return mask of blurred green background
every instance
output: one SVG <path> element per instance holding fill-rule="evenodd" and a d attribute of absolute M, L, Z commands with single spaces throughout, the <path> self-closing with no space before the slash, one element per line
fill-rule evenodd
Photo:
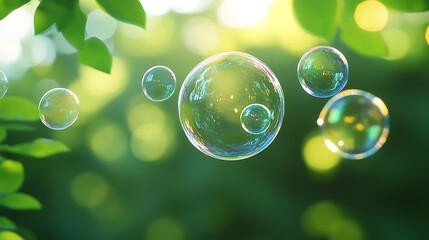
<path fill-rule="evenodd" d="M 374 19 L 368 24 L 381 24 L 382 29 L 375 32 L 381 42 L 373 45 L 371 39 L 352 34 L 349 38 L 344 37 L 348 29 L 345 18 L 337 20 L 342 29 L 328 34 L 313 35 L 298 23 L 291 0 L 250 1 L 240 0 L 141 0 L 148 17 L 146 30 L 117 21 L 97 8 L 93 1 L 80 1 L 81 9 L 89 15 L 86 29 L 88 36 L 95 36 L 105 41 L 113 55 L 111 76 L 78 63 L 74 48 L 54 29 L 35 37 L 33 33 L 33 16 L 37 1 L 19 9 L 0 22 L 0 68 L 8 75 L 9 87 L 8 96 L 24 97 L 37 104 L 44 92 L 56 87 L 69 88 L 79 97 L 81 110 L 77 123 L 64 131 L 52 131 L 39 122 L 32 124 L 37 129 L 32 132 L 8 134 L 7 143 L 12 144 L 40 137 L 52 138 L 61 141 L 71 148 L 71 152 L 40 160 L 29 158 L 22 159 L 27 174 L 22 190 L 38 198 L 43 205 L 42 211 L 10 211 L 2 208 L 0 211 L 19 225 L 18 233 L 28 240 L 109 239 L 179 240 L 192 239 L 320 239 L 343 240 L 384 239 L 427 239 L 429 235 L 428 139 L 429 104 L 429 12 L 410 13 L 387 6 L 387 19 Z M 269 66 L 278 77 L 285 95 L 285 120 L 276 140 L 263 152 L 249 159 L 231 162 L 217 160 L 204 155 L 191 145 L 181 129 L 178 117 L 177 100 L 181 84 L 191 69 L 208 56 L 225 51 L 242 51 L 257 57 Z M 319 136 L 316 120 L 327 99 L 313 98 L 301 88 L 296 75 L 296 69 L 300 56 L 311 47 L 327 44 L 336 47 L 347 57 L 351 74 L 346 89 L 361 89 L 380 97 L 388 107 L 391 119 L 391 131 L 386 143 L 375 155 L 356 161 L 341 159 L 327 150 Z M 145 98 L 141 88 L 141 79 L 146 70 L 156 65 L 166 65 L 175 72 L 177 79 L 176 93 L 165 102 L 155 103 Z M 411 5 L 417 1 L 404 1 Z"/>

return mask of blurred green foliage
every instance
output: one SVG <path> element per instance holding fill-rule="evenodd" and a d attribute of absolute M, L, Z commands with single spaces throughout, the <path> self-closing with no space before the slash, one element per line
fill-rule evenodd
<path fill-rule="evenodd" d="M 41 0 L 34 14 L 34 26 L 35 34 L 40 34 L 46 31 L 53 25 L 60 31 L 71 45 L 78 49 L 78 58 L 80 62 L 87 65 L 104 72 L 110 73 L 112 62 L 111 54 L 103 41 L 99 39 L 95 38 L 86 39 L 85 30 L 87 19 L 86 15 L 81 9 L 79 5 L 79 0 Z M 120 1 L 112 0 L 97 0 L 97 2 L 103 10 L 118 20 L 136 25 L 145 28 L 146 24 L 146 14 L 139 0 L 124 0 Z M 0 0 L 0 20 L 4 18 L 11 12 L 21 7 L 29 2 L 29 0 Z"/>
<path fill-rule="evenodd" d="M 69 151 L 68 147 L 57 141 L 46 139 L 37 139 L 32 142 L 17 144 L 10 146 L 3 143 L 6 139 L 8 131 L 31 131 L 33 128 L 24 124 L 37 120 L 38 116 L 37 106 L 31 102 L 23 98 L 13 97 L 3 97 L 0 102 L 0 143 L 0 151 L 2 154 L 0 157 L 0 206 L 14 210 L 38 210 L 42 208 L 41 203 L 36 199 L 30 195 L 18 192 L 21 188 L 24 182 L 24 168 L 21 162 L 7 159 L 2 155 L 7 155 L 14 154 L 39 158 L 48 157 L 60 153 Z M 17 229 L 15 225 L 8 217 L 0 216 L 0 239 L 7 240 L 22 239 L 17 234 L 7 231 Z M 20 123 L 15 123 L 17 121 Z"/>
<path fill-rule="evenodd" d="M 407 49 L 401 40 L 391 47 L 382 32 L 366 32 L 358 27 L 353 17 L 355 8 L 360 1 L 337 1 L 345 3 L 335 22 L 336 35 L 332 38 L 316 33 L 330 32 L 322 29 L 315 30 L 310 18 L 305 31 L 295 24 L 303 17 L 294 15 L 292 1 L 280 0 L 273 3 L 265 25 L 238 29 L 224 27 L 216 18 L 227 14 L 218 10 L 225 1 L 212 1 L 207 10 L 184 14 L 182 9 L 163 14 L 148 15 L 147 31 L 120 23 L 97 25 L 99 30 L 113 29 L 114 35 L 103 40 L 115 57 L 110 76 L 77 63 L 79 54 L 68 54 L 60 51 L 57 43 L 56 61 L 50 66 L 36 65 L 11 80 L 8 95 L 20 96 L 35 102 L 48 90 L 59 85 L 73 89 L 81 102 L 81 112 L 76 124 L 63 131 L 49 131 L 40 123 L 14 121 L 24 118 L 37 119 L 35 105 L 28 110 L 15 111 L 10 98 L 0 99 L 0 104 L 9 102 L 0 113 L 9 113 L 0 127 L 0 138 L 8 148 L 17 145 L 45 142 L 37 139 L 53 138 L 74 149 L 70 153 L 40 161 L 19 153 L 3 152 L 6 161 L 12 161 L 17 169 L 25 167 L 25 183 L 9 169 L 0 174 L 11 179 L 4 181 L 11 192 L 14 188 L 38 198 L 43 205 L 43 211 L 29 213 L 1 208 L 0 227 L 0 239 L 21 239 L 16 232 L 28 240 L 123 239 L 167 240 L 202 239 L 262 239 L 361 240 L 365 239 L 420 240 L 428 237 L 429 206 L 427 146 L 429 114 L 427 110 L 429 86 L 429 53 L 424 34 L 429 24 L 426 1 L 383 1 L 391 14 L 386 30 L 398 30 L 406 38 Z M 194 148 L 183 133 L 177 115 L 177 99 L 179 88 L 167 102 L 154 103 L 145 98 L 140 87 L 141 78 L 146 70 L 156 65 L 166 65 L 175 72 L 179 87 L 191 69 L 210 54 L 233 50 L 246 52 L 264 61 L 277 76 L 285 93 L 286 110 L 284 123 L 275 141 L 264 151 L 250 159 L 234 162 L 219 161 L 206 156 Z M 322 141 L 309 142 L 318 131 L 315 121 L 326 100 L 311 97 L 301 88 L 296 76 L 296 68 L 300 57 L 308 48 L 328 43 L 344 53 L 350 65 L 350 76 L 346 89 L 356 88 L 371 92 L 385 102 L 391 116 L 391 132 L 385 145 L 374 156 L 358 161 L 342 160 L 329 165 L 317 165 L 320 171 L 316 171 L 308 164 L 304 150 L 321 159 L 331 157 L 320 150 Z M 85 14 L 97 8 L 86 1 L 80 1 L 80 8 Z M 403 55 L 392 60 L 383 56 L 399 49 L 405 49 Z M 47 30 L 42 35 L 54 39 L 55 34 Z M 162 1 L 146 1 L 160 7 Z M 239 7 L 238 15 L 251 7 Z M 206 50 L 215 39 L 216 47 Z M 413 10 L 426 12 L 404 13 Z M 27 47 L 37 44 L 29 41 Z M 394 34 L 394 40 L 401 39 Z"/>

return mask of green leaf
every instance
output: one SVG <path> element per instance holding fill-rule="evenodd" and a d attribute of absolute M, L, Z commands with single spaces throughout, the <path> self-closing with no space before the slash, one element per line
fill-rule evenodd
<path fill-rule="evenodd" d="M 27 125 L 19 124 L 4 124 L 0 125 L 0 143 L 4 141 L 5 140 L 7 136 L 7 132 L 8 130 L 23 131 L 29 131 L 33 130 L 33 127 Z"/>
<path fill-rule="evenodd" d="M 31 0 L 0 0 L 0 20 L 1 20 L 11 13 L 11 12 L 20 7 L 24 5 L 30 1 Z"/>
<path fill-rule="evenodd" d="M 16 161 L 8 160 L 2 160 L 4 161 L 0 161 L 0 193 L 9 193 L 17 191 L 22 186 L 24 179 L 24 169 L 21 163 Z"/>
<path fill-rule="evenodd" d="M 49 5 L 44 1 L 42 1 L 38 6 L 36 9 L 34 16 L 34 26 L 35 34 L 39 34 L 45 31 L 46 30 L 55 23 L 55 22 L 50 13 Z"/>
<path fill-rule="evenodd" d="M 35 13 L 34 20 L 35 33 L 37 34 L 42 32 L 46 30 L 50 26 L 55 22 L 58 30 L 62 30 L 69 23 L 73 10 L 73 5 L 74 1 L 47 0 L 42 0 L 38 6 Z"/>
<path fill-rule="evenodd" d="M 139 0 L 120 0 L 122 1 L 114 0 L 96 0 L 102 9 L 113 17 L 120 21 L 121 21 L 139 26 L 144 29 L 146 26 L 146 15 L 142 5 Z"/>
<path fill-rule="evenodd" d="M 0 205 L 2 205 L 10 209 L 17 210 L 38 210 L 42 208 L 41 204 L 38 200 L 31 196 L 27 194 L 21 193 L 13 193 L 1 198 L 0 199 Z"/>
<path fill-rule="evenodd" d="M 37 106 L 33 103 L 23 98 L 13 97 L 3 97 L 0 102 L 0 120 L 14 121 L 34 121 L 39 119 Z"/>
<path fill-rule="evenodd" d="M 2 231 L 4 232 L 0 232 L 0 240 L 25 240 L 17 234 L 13 232 L 7 231 Z"/>
<path fill-rule="evenodd" d="M 0 151 L 4 151 L 19 154 L 37 158 L 42 158 L 54 155 L 60 153 L 68 152 L 69 148 L 62 143 L 54 140 L 39 138 L 32 142 L 14 145 L 15 146 L 0 145 Z"/>
<path fill-rule="evenodd" d="M 28 125 L 16 123 L 10 123 L 6 124 L 2 124 L 1 127 L 3 127 L 7 129 L 7 130 L 18 131 L 33 131 L 34 129 L 33 127 Z"/>
<path fill-rule="evenodd" d="M 381 2 L 387 7 L 390 8 L 406 12 L 421 12 L 427 10 L 428 5 L 427 7 L 423 0 L 405 0 L 407 1 L 401 0 L 378 0 Z"/>
<path fill-rule="evenodd" d="M 16 225 L 11 220 L 6 217 L 2 216 L 1 218 L 0 216 L 0 231 L 3 230 L 16 230 Z"/>
<path fill-rule="evenodd" d="M 343 14 L 341 29 L 342 29 L 341 38 L 344 43 L 354 50 L 360 54 L 368 56 L 376 57 L 380 57 L 388 55 L 388 49 L 386 44 L 379 32 L 369 32 L 362 29 L 358 27 L 354 18 L 354 12 L 359 2 L 357 1 L 346 1 L 345 3 L 344 16 Z"/>
<path fill-rule="evenodd" d="M 85 30 L 87 19 L 86 15 L 84 14 L 80 8 L 78 3 L 74 4 L 72 15 L 68 17 L 70 18 L 68 23 L 62 30 L 63 35 L 67 39 L 70 44 L 77 48 L 79 48 L 83 45 L 85 37 Z"/>
<path fill-rule="evenodd" d="M 314 34 L 325 38 L 329 40 L 333 39 L 337 30 L 338 14 L 337 4 L 337 0 L 293 0 L 293 8 L 298 21 L 305 29 Z"/>
<path fill-rule="evenodd" d="M 83 46 L 79 49 L 78 54 L 78 58 L 80 62 L 96 69 L 102 71 L 106 73 L 110 73 L 111 69 L 112 61 L 112 57 L 107 47 L 102 40 L 92 37 L 84 41 Z"/>

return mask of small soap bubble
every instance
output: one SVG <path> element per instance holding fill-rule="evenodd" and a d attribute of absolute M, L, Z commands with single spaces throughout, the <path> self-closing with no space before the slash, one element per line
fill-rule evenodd
<path fill-rule="evenodd" d="M 71 126 L 77 119 L 79 112 L 79 102 L 77 96 L 71 91 L 67 89 L 63 88 L 56 88 L 51 90 L 44 94 L 40 101 L 39 106 L 39 115 L 41 120 L 44 125 L 51 129 L 56 130 L 60 130 L 65 129 Z"/>
<path fill-rule="evenodd" d="M 323 138 L 325 143 L 330 150 L 337 153 L 344 158 L 353 159 L 361 159 L 369 156 L 373 154 L 382 147 L 386 140 L 389 132 L 389 117 L 388 110 L 382 100 L 367 92 L 359 90 L 347 90 L 338 94 L 329 100 L 322 110 L 317 121 Z"/>
<path fill-rule="evenodd" d="M 0 98 L 4 97 L 8 89 L 8 83 L 7 78 L 3 71 L 0 70 Z"/>
<path fill-rule="evenodd" d="M 248 54 L 237 52 L 228 52 L 211 56 L 196 66 L 189 74 L 182 85 L 178 102 L 180 122 L 185 133 L 192 144 L 200 151 L 211 157 L 224 160 L 238 160 L 248 158 L 257 154 L 270 145 L 277 135 L 284 118 L 284 98 L 282 89 L 275 75 L 263 62 Z M 256 106 L 257 113 L 262 115 L 261 119 L 250 116 L 242 110 L 249 106 Z M 244 131 L 241 119 L 243 114 L 246 129 L 250 131 Z M 268 123 L 260 120 L 269 119 Z M 260 106 L 263 106 L 261 112 L 259 112 Z"/>
<path fill-rule="evenodd" d="M 249 133 L 254 134 L 260 134 L 266 131 L 270 125 L 271 121 L 269 109 L 263 105 L 259 104 L 251 104 L 243 109 L 243 110 L 240 117 L 241 124 L 244 130 Z"/>
<path fill-rule="evenodd" d="M 299 82 L 306 92 L 313 96 L 321 98 L 330 97 L 340 92 L 346 84 L 348 80 L 349 69 L 347 61 L 344 55 L 335 48 L 327 46 L 320 46 L 311 49 L 304 54 L 300 60 L 297 71 Z"/>
<path fill-rule="evenodd" d="M 147 98 L 151 100 L 156 102 L 160 102 L 165 100 L 169 98 L 174 93 L 176 86 L 176 78 L 173 72 L 168 67 L 162 66 L 156 66 L 149 69 L 144 75 L 142 81 L 142 85 L 143 91 Z"/>

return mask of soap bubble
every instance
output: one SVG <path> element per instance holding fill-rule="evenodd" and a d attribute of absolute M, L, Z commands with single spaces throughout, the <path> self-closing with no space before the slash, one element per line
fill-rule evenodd
<path fill-rule="evenodd" d="M 8 89 L 8 83 L 6 75 L 0 70 L 0 98 L 4 97 Z"/>
<path fill-rule="evenodd" d="M 39 106 L 39 114 L 40 118 L 44 125 L 51 129 L 56 130 L 60 130 L 65 129 L 71 126 L 77 119 L 79 111 L 79 102 L 77 96 L 71 91 L 67 89 L 61 88 L 56 88 L 51 90 L 44 94 L 40 101 Z"/>
<path fill-rule="evenodd" d="M 144 93 L 148 99 L 157 102 L 163 101 L 167 99 L 174 93 L 176 86 L 176 79 L 174 73 L 168 67 L 162 66 L 156 66 L 149 69 L 144 75 L 142 81 L 142 86 Z"/>
<path fill-rule="evenodd" d="M 300 83 L 306 92 L 313 96 L 321 98 L 331 97 L 341 91 L 347 83 L 349 70 L 347 61 L 343 54 L 335 48 L 327 46 L 321 46 L 310 49 L 303 55 L 299 62 L 297 72 Z"/>
<path fill-rule="evenodd" d="M 389 132 L 389 117 L 388 110 L 382 100 L 367 92 L 359 90 L 347 90 L 338 94 L 328 101 L 321 112 L 317 123 L 319 126 L 325 143 L 331 151 L 336 152 L 342 157 L 350 159 L 361 159 L 369 156 L 373 154 L 382 147 L 386 140 Z"/>
<path fill-rule="evenodd" d="M 234 52 L 228 52 L 212 56 L 198 64 L 189 74 L 185 80 L 180 91 L 178 104 L 180 121 L 185 134 L 193 145 L 202 152 L 214 158 L 226 160 L 239 160 L 253 156 L 266 148 L 275 138 L 283 121 L 284 113 L 284 98 L 282 89 L 274 73 L 262 62 L 254 57 L 244 53 Z M 243 108 L 253 104 L 259 104 L 268 109 L 271 123 L 266 130 L 259 134 L 252 134 L 242 129 L 240 118 Z"/>
<path fill-rule="evenodd" d="M 263 105 L 259 104 L 251 104 L 243 109 L 243 110 L 240 117 L 241 124 L 244 130 L 249 133 L 254 134 L 260 134 L 267 130 L 270 125 L 271 120 L 270 115 L 269 109 Z"/>

